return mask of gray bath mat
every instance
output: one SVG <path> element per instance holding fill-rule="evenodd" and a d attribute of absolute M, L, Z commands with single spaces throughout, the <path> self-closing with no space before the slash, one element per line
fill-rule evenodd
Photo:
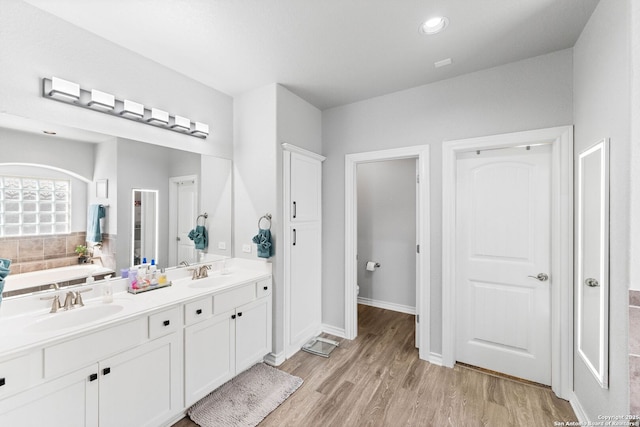
<path fill-rule="evenodd" d="M 242 426 L 252 427 L 257 425 L 270 413 L 289 397 L 303 383 L 302 379 L 262 363 L 259 363 L 223 385 L 193 405 L 187 412 L 192 421 L 203 427 Z"/>

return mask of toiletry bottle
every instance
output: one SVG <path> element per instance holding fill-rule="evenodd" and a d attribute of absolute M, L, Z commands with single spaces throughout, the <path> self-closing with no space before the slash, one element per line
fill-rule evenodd
<path fill-rule="evenodd" d="M 113 301 L 113 290 L 112 285 L 110 281 L 111 277 L 111 275 L 107 275 L 104 279 L 104 283 L 102 287 L 102 293 L 103 303 L 112 303 Z"/>
<path fill-rule="evenodd" d="M 137 280 L 138 270 L 137 268 L 132 267 L 131 269 L 130 267 L 128 274 L 128 278 L 129 288 L 135 290 L 139 289 Z"/>
<path fill-rule="evenodd" d="M 160 271 L 160 274 L 158 280 L 158 284 L 162 286 L 167 284 L 167 277 L 164 269 L 163 267 Z"/>

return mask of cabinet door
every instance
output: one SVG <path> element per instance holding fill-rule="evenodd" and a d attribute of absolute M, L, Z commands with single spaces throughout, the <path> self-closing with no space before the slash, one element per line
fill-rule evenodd
<path fill-rule="evenodd" d="M 182 362 L 180 348 L 180 334 L 173 333 L 99 363 L 100 388 L 99 411 L 100 427 L 129 425 L 134 426 L 158 426 L 182 410 L 182 383 L 181 378 Z"/>
<path fill-rule="evenodd" d="M 185 406 L 189 406 L 231 378 L 235 373 L 235 323 L 231 316 L 235 316 L 234 311 L 229 311 L 199 323 L 185 328 Z"/>
<path fill-rule="evenodd" d="M 290 324 L 289 337 L 290 348 L 299 348 L 309 339 L 319 332 L 321 323 L 321 303 L 320 262 L 321 256 L 320 251 L 321 229 L 318 223 L 293 225 L 290 230 L 292 234 L 290 249 L 289 287 L 288 291 L 290 296 L 289 313 Z"/>
<path fill-rule="evenodd" d="M 321 161 L 296 153 L 291 153 L 290 182 L 291 193 L 290 220 L 293 222 L 320 221 L 321 213 Z"/>
<path fill-rule="evenodd" d="M 98 387 L 97 375 L 94 380 L 91 375 L 97 373 L 97 364 L 90 367 L 77 371 L 10 397 L 0 400 L 0 426 L 40 427 L 45 426 L 57 427 L 68 426 L 98 426 Z"/>
<path fill-rule="evenodd" d="M 238 373 L 250 367 L 254 364 L 261 361 L 265 355 L 271 352 L 271 312 L 269 303 L 270 295 L 240 307 L 236 311 L 236 372 Z"/>

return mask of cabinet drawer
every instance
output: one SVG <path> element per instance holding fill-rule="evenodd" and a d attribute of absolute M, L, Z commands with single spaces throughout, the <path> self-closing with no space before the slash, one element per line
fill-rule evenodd
<path fill-rule="evenodd" d="M 185 325 L 193 324 L 211 317 L 213 312 L 212 297 L 208 297 L 186 304 L 185 305 L 185 310 L 184 315 L 185 321 Z"/>
<path fill-rule="evenodd" d="M 256 283 L 256 290 L 257 298 L 261 298 L 270 295 L 272 291 L 272 281 L 269 277 L 269 279 L 265 279 Z"/>
<path fill-rule="evenodd" d="M 152 339 L 177 331 L 182 326 L 180 320 L 180 307 L 174 307 L 174 308 L 163 311 L 149 316 L 149 338 Z"/>
<path fill-rule="evenodd" d="M 95 363 L 103 358 L 143 343 L 147 338 L 147 317 L 141 317 L 134 320 L 99 331 L 45 348 L 44 353 L 44 376 L 49 378 L 81 368 L 91 363 Z"/>
<path fill-rule="evenodd" d="M 42 351 L 40 350 L 6 361 L 0 363 L 0 399 L 28 388 L 36 384 L 41 381 L 43 377 L 42 362 Z"/>
<path fill-rule="evenodd" d="M 255 283 L 252 283 L 214 296 L 213 299 L 214 314 L 220 314 L 227 311 L 232 310 L 239 306 L 252 301 L 256 298 L 256 287 Z"/>

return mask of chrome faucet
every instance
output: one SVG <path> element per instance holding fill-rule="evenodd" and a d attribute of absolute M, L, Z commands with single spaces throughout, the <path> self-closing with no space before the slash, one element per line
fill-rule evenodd
<path fill-rule="evenodd" d="M 66 310 L 73 309 L 76 297 L 75 293 L 73 291 L 69 291 L 66 295 L 63 307 L 65 311 Z"/>
<path fill-rule="evenodd" d="M 59 295 L 55 294 L 57 295 L 46 297 L 42 297 L 39 299 L 44 300 L 52 300 L 52 304 L 51 308 L 50 313 L 56 313 L 61 307 L 59 296 Z M 51 284 L 50 289 L 52 289 L 59 290 L 59 286 L 58 283 L 55 283 Z"/>
<path fill-rule="evenodd" d="M 180 266 L 190 267 L 189 266 L 190 264 L 186 261 L 181 261 L 179 265 Z"/>
<path fill-rule="evenodd" d="M 192 271 L 192 280 L 195 280 L 208 277 L 208 270 L 212 269 L 211 268 L 211 265 L 202 265 L 197 267 L 189 269 L 189 271 Z"/>

